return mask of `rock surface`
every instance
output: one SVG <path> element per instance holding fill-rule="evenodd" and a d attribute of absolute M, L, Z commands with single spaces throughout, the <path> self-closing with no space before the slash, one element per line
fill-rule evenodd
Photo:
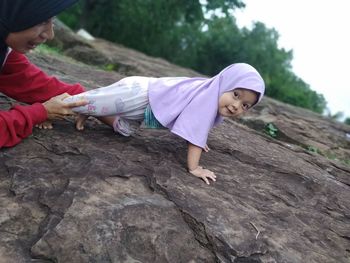
<path fill-rule="evenodd" d="M 188 174 L 185 168 L 186 158 L 186 142 L 165 130 L 138 129 L 130 138 L 115 135 L 110 128 L 93 119 L 89 120 L 83 132 L 75 131 L 73 120 L 57 121 L 53 130 L 35 130 L 32 136 L 13 148 L 0 150 L 0 262 L 218 262 L 296 262 L 350 262 L 350 144 L 346 137 L 350 127 L 333 121 L 311 112 L 265 98 L 261 104 L 240 120 L 228 120 L 211 132 L 208 143 L 212 151 L 203 155 L 202 164 L 217 173 L 217 181 L 208 186 L 198 179 Z M 35 53 L 30 56 L 31 60 L 46 71 L 68 82 L 80 82 L 89 89 L 109 84 L 127 75 L 168 76 L 199 76 L 200 74 L 101 40 L 82 45 L 105 55 L 112 63 L 125 65 L 109 72 L 62 57 Z M 277 130 L 275 139 L 267 135 L 266 126 L 271 122 Z M 0 107 L 7 110 L 13 102 L 2 95 L 0 99 Z"/>

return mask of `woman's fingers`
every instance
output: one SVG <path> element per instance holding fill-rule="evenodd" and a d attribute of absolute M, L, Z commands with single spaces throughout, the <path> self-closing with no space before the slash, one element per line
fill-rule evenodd
<path fill-rule="evenodd" d="M 64 102 L 66 107 L 70 110 L 68 111 L 73 113 L 70 109 L 75 107 L 86 106 L 84 105 L 88 104 L 88 101 L 84 99 L 80 98 L 80 100 L 69 102 Z M 68 95 L 70 94 L 65 93 L 60 95 L 59 95 L 62 101 L 67 98 L 72 96 Z"/>
<path fill-rule="evenodd" d="M 71 96 L 72 95 L 70 95 L 67 93 L 62 93 L 64 94 L 57 95 L 56 98 L 63 100 L 64 99 Z"/>
<path fill-rule="evenodd" d="M 84 100 L 80 100 L 78 101 L 67 103 L 66 102 L 66 106 L 69 108 L 72 108 L 77 107 L 84 106 L 89 103 L 87 102 L 89 101 Z"/>

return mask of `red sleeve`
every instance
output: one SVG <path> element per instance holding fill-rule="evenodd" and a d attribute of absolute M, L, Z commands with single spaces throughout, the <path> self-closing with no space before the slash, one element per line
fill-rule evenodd
<path fill-rule="evenodd" d="M 86 90 L 79 84 L 68 84 L 58 80 L 57 78 L 49 76 L 33 64 L 23 55 L 13 50 L 9 55 L 3 68 L 0 75 L 0 91 L 10 97 L 19 101 L 31 104 L 37 102 L 44 102 L 53 97 L 67 92 L 68 94 L 73 95 L 78 94 Z"/>
<path fill-rule="evenodd" d="M 68 84 L 60 81 L 54 77 L 50 77 L 33 64 L 29 62 L 25 56 L 13 50 L 9 55 L 1 71 L 0 78 L 0 92 L 16 100 L 30 104 L 34 103 L 36 104 L 25 106 L 16 106 L 9 111 L 0 111 L 0 148 L 4 146 L 13 146 L 32 133 L 33 126 L 47 120 L 47 113 L 43 105 L 36 102 L 44 102 L 53 97 L 66 92 L 72 95 L 83 92 L 84 88 L 79 84 Z"/>
<path fill-rule="evenodd" d="M 13 107 L 10 111 L 0 111 L 0 147 L 8 147 L 13 146 L 17 144 L 24 138 L 28 137 L 32 133 L 32 129 L 34 125 L 38 124 L 46 120 L 47 116 L 46 108 L 40 103 L 36 103 L 28 106 L 17 106 Z"/>

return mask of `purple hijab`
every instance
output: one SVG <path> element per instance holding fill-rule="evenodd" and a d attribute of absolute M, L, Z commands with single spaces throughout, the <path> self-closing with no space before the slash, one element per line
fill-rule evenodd
<path fill-rule="evenodd" d="M 229 65 L 218 74 L 211 78 L 194 78 L 180 77 L 158 78 L 151 81 L 149 87 L 149 100 L 152 111 L 156 118 L 163 126 L 168 128 L 173 133 L 183 138 L 193 144 L 203 148 L 205 147 L 210 129 L 215 125 L 219 124 L 223 119 L 218 113 L 218 105 L 220 96 L 224 93 L 237 88 L 245 88 L 259 93 L 258 103 L 263 98 L 265 87 L 264 82 L 257 70 L 248 64 L 242 63 Z"/>

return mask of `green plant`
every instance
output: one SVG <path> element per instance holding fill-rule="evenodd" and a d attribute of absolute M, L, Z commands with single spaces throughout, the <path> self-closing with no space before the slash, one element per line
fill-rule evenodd
<path fill-rule="evenodd" d="M 345 124 L 350 125 L 350 117 L 347 117 L 344 121 Z"/>
<path fill-rule="evenodd" d="M 323 152 L 316 147 L 314 146 L 308 145 L 310 146 L 304 147 L 307 151 L 311 153 L 318 154 L 330 160 L 336 161 L 350 166 L 350 160 L 348 159 L 344 159 L 340 158 L 334 153 L 329 151 L 325 152 Z"/>
<path fill-rule="evenodd" d="M 307 149 L 308 153 L 309 152 L 317 154 L 320 154 L 320 152 L 318 148 L 313 146 L 308 146 Z"/>
<path fill-rule="evenodd" d="M 62 52 L 59 48 L 55 47 L 51 47 L 45 44 L 43 44 L 39 45 L 36 49 L 39 53 L 52 54 L 57 54 L 55 55 L 60 54 L 61 56 Z"/>
<path fill-rule="evenodd" d="M 265 127 L 264 132 L 270 136 L 274 138 L 276 138 L 278 134 L 278 130 L 279 131 L 277 127 L 272 123 L 269 123 L 265 125 Z"/>
<path fill-rule="evenodd" d="M 350 160 L 349 159 L 345 159 L 344 161 L 343 159 L 343 163 L 350 166 Z"/>
<path fill-rule="evenodd" d="M 104 66 L 104 70 L 107 71 L 117 71 L 118 67 L 118 65 L 114 64 L 108 64 Z"/>

